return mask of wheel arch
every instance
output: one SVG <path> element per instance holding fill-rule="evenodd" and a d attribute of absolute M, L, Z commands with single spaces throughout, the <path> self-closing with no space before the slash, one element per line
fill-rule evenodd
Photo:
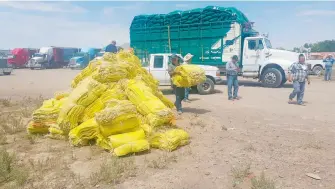
<path fill-rule="evenodd" d="M 285 72 L 281 66 L 275 63 L 271 63 L 269 64 L 268 64 L 264 67 L 261 69 L 261 75 L 260 73 L 261 77 L 259 78 L 262 78 L 263 74 L 265 71 L 266 70 L 270 68 L 274 68 L 278 69 L 281 73 L 284 80 L 286 77 L 286 76 Z"/>
<path fill-rule="evenodd" d="M 211 79 L 214 83 L 215 85 L 216 83 L 214 77 L 210 75 L 206 75 L 207 78 Z"/>
<path fill-rule="evenodd" d="M 323 64 L 315 64 L 312 69 L 313 69 L 317 66 L 319 66 L 323 69 L 325 68 L 321 65 Z"/>

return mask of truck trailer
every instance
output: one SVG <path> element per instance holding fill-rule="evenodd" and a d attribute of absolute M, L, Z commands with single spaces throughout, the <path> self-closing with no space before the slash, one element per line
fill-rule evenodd
<path fill-rule="evenodd" d="M 226 76 L 225 64 L 236 54 L 239 58 L 239 64 L 241 69 L 240 76 L 257 79 L 266 87 L 280 87 L 286 82 L 287 72 L 290 65 L 298 59 L 297 53 L 272 48 L 270 40 L 265 36 L 261 36 L 258 32 L 253 29 L 253 25 L 243 13 L 237 9 L 232 7 L 227 7 L 209 6 L 204 8 L 194 9 L 186 11 L 176 11 L 166 14 L 140 15 L 134 17 L 130 27 L 130 44 L 136 54 L 144 64 L 148 64 L 151 54 L 174 53 L 184 55 L 190 52 L 193 56 L 192 64 L 204 65 L 217 67 L 220 71 L 220 76 Z M 214 81 L 214 78 L 208 77 Z"/>

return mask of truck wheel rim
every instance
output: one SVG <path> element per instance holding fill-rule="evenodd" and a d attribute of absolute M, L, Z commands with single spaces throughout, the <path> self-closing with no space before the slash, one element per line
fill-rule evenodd
<path fill-rule="evenodd" d="M 203 83 L 202 86 L 205 91 L 209 90 L 210 89 L 210 85 L 207 83 Z"/>
<path fill-rule="evenodd" d="M 314 68 L 314 72 L 317 76 L 321 75 L 321 68 L 317 67 L 318 68 Z"/>
<path fill-rule="evenodd" d="M 274 73 L 270 72 L 271 73 L 267 73 L 265 76 L 265 82 L 268 84 L 274 84 L 276 81 L 276 75 Z"/>

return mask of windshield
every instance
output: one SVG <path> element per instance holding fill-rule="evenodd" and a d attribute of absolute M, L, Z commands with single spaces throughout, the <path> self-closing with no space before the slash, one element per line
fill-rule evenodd
<path fill-rule="evenodd" d="M 272 47 L 270 40 L 266 39 L 265 38 L 265 43 L 267 48 L 271 49 Z"/>
<path fill-rule="evenodd" d="M 75 53 L 74 55 L 75 57 L 79 57 L 86 56 L 88 54 L 84 52 L 78 52 L 80 53 Z"/>
<path fill-rule="evenodd" d="M 37 53 L 35 53 L 33 57 L 43 57 L 43 54 Z"/>

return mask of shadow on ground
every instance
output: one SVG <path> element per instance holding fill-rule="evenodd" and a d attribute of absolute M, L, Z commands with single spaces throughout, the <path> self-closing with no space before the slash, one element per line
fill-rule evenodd
<path fill-rule="evenodd" d="M 239 80 L 239 86 L 252 87 L 263 87 L 261 83 L 256 81 L 244 81 Z M 292 84 L 288 83 L 284 84 L 281 88 L 291 88 L 293 87 Z M 223 81 L 217 84 L 218 85 L 227 85 L 227 81 L 225 80 L 223 80 Z"/>
<path fill-rule="evenodd" d="M 183 110 L 185 112 L 199 114 L 205 114 L 210 112 L 212 111 L 206 110 L 208 109 L 194 108 L 188 107 L 184 107 Z"/>

